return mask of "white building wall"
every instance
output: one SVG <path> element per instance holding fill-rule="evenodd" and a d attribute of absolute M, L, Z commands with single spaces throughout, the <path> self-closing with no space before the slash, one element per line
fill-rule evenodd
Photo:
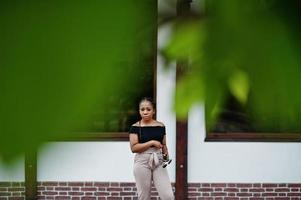
<path fill-rule="evenodd" d="M 301 179 L 301 143 L 280 143 L 248 142 L 204 142 L 205 137 L 204 116 L 204 109 L 202 105 L 196 105 L 190 113 L 189 117 L 188 136 L 189 134 L 188 145 L 188 161 L 189 165 L 188 178 L 188 182 L 228 182 L 251 183 L 261 182 L 276 183 L 300 183 Z"/>
<path fill-rule="evenodd" d="M 20 156 L 9 162 L 5 162 L 0 158 L 0 182 L 24 182 L 25 178 L 24 157 L 25 156 L 21 155 Z"/>

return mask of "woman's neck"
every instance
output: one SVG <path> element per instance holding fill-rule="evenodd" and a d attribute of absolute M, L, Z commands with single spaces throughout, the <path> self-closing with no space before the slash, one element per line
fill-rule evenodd
<path fill-rule="evenodd" d="M 140 124 L 141 122 L 141 126 L 142 124 L 145 125 L 149 125 L 153 124 L 154 120 L 152 119 L 148 120 L 144 120 L 142 118 Z"/>

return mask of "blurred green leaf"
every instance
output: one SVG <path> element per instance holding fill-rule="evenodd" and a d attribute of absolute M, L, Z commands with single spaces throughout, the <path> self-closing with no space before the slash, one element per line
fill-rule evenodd
<path fill-rule="evenodd" d="M 183 108 L 187 111 L 194 102 L 206 100 L 206 122 L 209 127 L 217 120 L 219 114 L 225 107 L 230 92 L 249 116 L 256 131 L 271 132 L 301 132 L 300 122 L 301 118 L 301 93 L 298 92 L 301 78 L 301 58 L 299 54 L 301 46 L 300 33 L 300 4 L 296 1 L 250 0 L 243 1 L 239 0 L 224 1 L 206 0 L 203 17 L 193 25 L 198 28 L 189 28 L 181 32 L 174 31 L 170 44 L 166 46 L 167 55 L 175 59 L 188 59 L 192 62 L 189 68 L 189 73 L 197 73 L 201 82 L 195 81 L 196 85 L 188 92 L 179 92 L 176 102 L 183 102 L 182 106 L 176 106 L 177 113 L 183 113 Z M 186 101 L 187 93 L 193 93 L 189 96 L 199 96 L 193 101 Z M 201 91 L 203 95 L 192 95 Z M 177 90 L 183 90 L 181 84 Z M 191 24 L 188 19 L 187 26 Z M 195 38 L 200 38 L 197 43 Z"/>
<path fill-rule="evenodd" d="M 143 67 L 141 64 L 146 55 L 150 55 L 149 60 L 153 60 L 152 53 L 154 45 L 150 45 L 154 38 L 156 27 L 156 5 L 152 0 L 142 1 L 135 0 L 103 1 L 47 1 L 39 1 L 31 0 L 26 2 L 20 1 L 1 1 L 0 6 L 0 56 L 0 112 L 0 154 L 4 160 L 10 159 L 16 155 L 27 150 L 34 149 L 43 142 L 51 138 L 63 137 L 78 128 L 85 124 L 95 109 L 104 110 L 110 108 L 121 111 L 122 106 L 117 97 L 121 95 L 127 99 L 131 99 L 142 91 L 135 86 L 141 83 L 139 76 L 140 71 L 150 67 L 152 63 L 145 61 Z M 103 115 L 100 120 L 117 116 Z M 95 105 L 103 105 L 99 107 Z"/>
<path fill-rule="evenodd" d="M 229 82 L 229 88 L 232 94 L 244 105 L 247 101 L 249 89 L 249 84 L 247 76 L 247 74 L 241 71 L 235 71 L 235 72 L 230 78 L 228 84 Z"/>

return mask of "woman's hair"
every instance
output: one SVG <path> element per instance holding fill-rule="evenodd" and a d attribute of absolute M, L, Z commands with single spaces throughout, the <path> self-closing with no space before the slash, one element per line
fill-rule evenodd
<path fill-rule="evenodd" d="M 156 104 L 152 98 L 150 97 L 143 97 L 139 102 L 139 107 L 140 105 L 143 101 L 147 101 L 150 102 L 154 110 L 156 109 Z"/>

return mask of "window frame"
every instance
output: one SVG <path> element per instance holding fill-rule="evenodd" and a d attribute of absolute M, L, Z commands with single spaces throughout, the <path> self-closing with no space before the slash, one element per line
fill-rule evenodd
<path fill-rule="evenodd" d="M 206 132 L 205 142 L 210 142 L 301 142 L 301 133 L 271 133 L 263 132 L 265 133 L 259 132 L 254 132 L 250 133 L 242 132 L 234 132 L 222 133 L 210 132 Z"/>

